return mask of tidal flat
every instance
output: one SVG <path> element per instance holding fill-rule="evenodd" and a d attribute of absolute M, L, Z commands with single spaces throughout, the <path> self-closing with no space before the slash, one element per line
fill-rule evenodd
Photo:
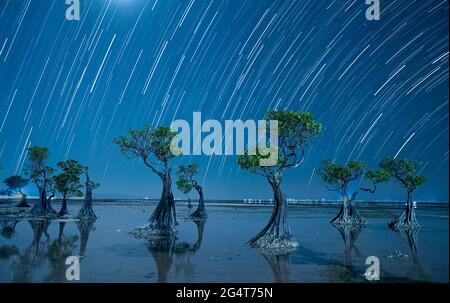
<path fill-rule="evenodd" d="M 292 233 L 300 244 L 299 249 L 283 254 L 275 254 L 250 247 L 246 242 L 265 226 L 273 208 L 268 205 L 242 205 L 231 203 L 215 203 L 206 201 L 208 220 L 195 222 L 187 217 L 196 207 L 189 209 L 185 202 L 177 202 L 178 223 L 176 237 L 150 241 L 138 240 L 130 233 L 137 227 L 146 223 L 156 203 L 147 201 L 94 201 L 94 210 L 99 218 L 94 222 L 81 222 L 74 220 L 38 220 L 4 215 L 0 216 L 0 282 L 56 282 L 77 283 L 66 279 L 66 257 L 71 256 L 80 257 L 80 282 L 301 282 L 327 283 L 342 282 L 354 282 L 369 283 L 365 277 L 367 257 L 374 256 L 380 260 L 380 279 L 377 283 L 402 282 L 449 282 L 449 229 L 448 204 L 436 204 L 418 203 L 417 214 L 421 227 L 418 232 L 400 233 L 388 228 L 387 223 L 401 211 L 400 206 L 391 203 L 358 205 L 360 212 L 370 223 L 365 227 L 355 228 L 338 228 L 329 223 L 338 211 L 339 205 L 294 205 L 289 207 L 289 222 Z M 79 201 L 71 201 L 68 212 L 75 214 L 81 205 Z M 0 203 L 0 209 L 7 209 L 8 204 Z M 55 202 L 55 208 L 60 206 Z"/>

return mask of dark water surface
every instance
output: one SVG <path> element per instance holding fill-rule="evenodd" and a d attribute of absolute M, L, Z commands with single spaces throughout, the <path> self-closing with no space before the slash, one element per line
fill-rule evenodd
<path fill-rule="evenodd" d="M 187 218 L 188 210 L 184 203 L 177 206 L 179 225 L 176 239 L 148 242 L 136 239 L 130 233 L 135 227 L 145 224 L 154 206 L 142 204 L 97 203 L 93 206 L 99 218 L 95 223 L 28 220 L 13 221 L 0 219 L 0 282 L 65 282 L 66 256 L 81 256 L 81 282 L 365 282 L 366 258 L 373 255 L 380 259 L 381 282 L 410 282 L 417 281 L 448 282 L 449 276 L 448 223 L 448 207 L 418 207 L 417 213 L 421 226 L 419 233 L 401 234 L 388 229 L 387 222 L 401 211 L 396 207 L 360 207 L 360 213 L 368 219 L 370 225 L 361 229 L 337 229 L 328 222 L 337 213 L 338 207 L 296 206 L 290 208 L 289 219 L 292 232 L 300 244 L 299 248 L 290 254 L 274 256 L 250 247 L 245 243 L 263 227 L 271 213 L 271 207 L 257 206 L 207 205 L 209 219 L 204 223 L 195 223 Z M 76 213 L 80 205 L 76 204 L 69 207 L 69 212 Z"/>

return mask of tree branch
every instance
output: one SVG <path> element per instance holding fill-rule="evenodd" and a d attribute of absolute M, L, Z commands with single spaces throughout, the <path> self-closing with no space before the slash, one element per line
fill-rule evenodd
<path fill-rule="evenodd" d="M 148 161 L 147 157 L 143 157 L 144 164 L 148 167 L 156 174 L 161 177 L 163 176 L 163 173 L 158 170 Z"/>
<path fill-rule="evenodd" d="M 375 182 L 373 182 L 373 187 L 372 189 L 368 188 L 361 187 L 358 189 L 366 192 L 372 193 L 372 194 L 376 192 L 377 187 Z"/>
<path fill-rule="evenodd" d="M 342 189 L 340 189 L 336 187 L 331 187 L 327 184 L 325 184 L 325 188 L 326 187 L 328 191 L 335 191 L 341 193 L 339 194 L 343 194 L 341 190 Z"/>

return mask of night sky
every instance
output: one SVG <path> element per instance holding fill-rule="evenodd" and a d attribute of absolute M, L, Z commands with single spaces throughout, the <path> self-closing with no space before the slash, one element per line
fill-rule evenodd
<path fill-rule="evenodd" d="M 66 21 L 66 0 L 0 0 L 0 160 L 4 168 L 0 173 L 2 179 L 12 174 L 21 173 L 26 164 L 26 147 L 43 144 L 51 149 L 50 165 L 71 157 L 89 166 L 92 179 L 103 184 L 95 193 L 96 197 L 125 198 L 160 197 L 161 181 L 138 160 L 128 160 L 111 141 L 115 136 L 124 135 L 128 129 L 142 127 L 144 123 L 169 125 L 173 119 L 192 119 L 192 112 L 201 110 L 203 119 L 259 119 L 267 109 L 277 108 L 312 112 L 318 121 L 323 122 L 327 130 L 308 147 L 305 162 L 298 168 L 285 173 L 283 187 L 288 198 L 338 198 L 328 191 L 314 171 L 322 159 L 330 158 L 342 163 L 352 159 L 366 161 L 373 169 L 383 157 L 413 158 L 424 163 L 420 172 L 428 178 L 427 183 L 416 191 L 414 199 L 448 201 L 448 66 L 448 0 L 381 0 L 381 21 L 368 21 L 365 17 L 365 0 L 310 0 L 288 1 L 250 0 L 215 1 L 187 0 L 81 0 L 81 21 Z M 199 162 L 205 198 L 271 198 L 270 187 L 263 178 L 241 170 L 237 165 L 235 156 L 184 156 L 173 163 Z M 403 199 L 406 193 L 393 180 L 390 185 L 382 185 L 376 195 L 361 194 L 360 199 Z M 25 191 L 33 196 L 35 188 L 30 184 Z M 175 191 L 175 197 L 182 197 L 181 192 Z"/>

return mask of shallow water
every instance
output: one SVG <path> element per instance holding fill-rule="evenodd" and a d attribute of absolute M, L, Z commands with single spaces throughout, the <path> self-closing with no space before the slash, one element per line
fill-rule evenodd
<path fill-rule="evenodd" d="M 250 247 L 245 243 L 263 227 L 271 213 L 271 207 L 255 206 L 207 205 L 208 219 L 203 226 L 187 219 L 188 210 L 185 204 L 180 204 L 177 209 L 179 224 L 176 239 L 149 243 L 135 238 L 129 232 L 139 225 L 145 224 L 155 204 L 115 204 L 96 203 L 93 207 L 99 218 L 94 224 L 82 224 L 72 221 L 0 221 L 2 232 L 0 236 L 0 282 L 65 282 L 66 256 L 81 256 L 81 282 L 365 282 L 366 260 L 367 256 L 376 256 L 380 259 L 381 282 L 411 282 L 416 281 L 449 282 L 448 207 L 418 208 L 417 213 L 422 229 L 416 234 L 399 234 L 388 229 L 387 222 L 401 211 L 397 208 L 375 207 L 359 207 L 361 214 L 368 219 L 369 225 L 361 230 L 339 230 L 328 223 L 339 207 L 299 206 L 290 207 L 289 220 L 292 232 L 300 244 L 299 248 L 291 254 L 274 256 Z M 68 210 L 75 214 L 80 204 L 72 204 Z"/>

